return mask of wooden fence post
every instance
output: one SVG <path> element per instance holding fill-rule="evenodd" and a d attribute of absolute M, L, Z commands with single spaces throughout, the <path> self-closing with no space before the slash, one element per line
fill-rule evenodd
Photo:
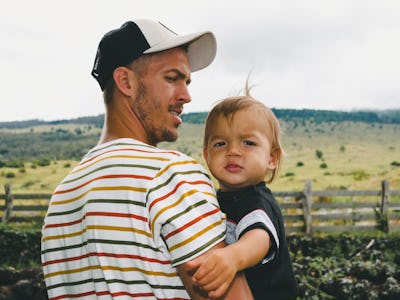
<path fill-rule="evenodd" d="M 390 193 L 389 188 L 389 181 L 384 179 L 381 183 L 382 190 L 381 191 L 380 215 L 379 224 L 381 230 L 387 233 L 389 233 L 389 217 L 388 210 Z"/>
<path fill-rule="evenodd" d="M 304 217 L 305 231 L 307 235 L 312 236 L 313 233 L 312 222 L 311 210 L 312 206 L 312 181 L 308 179 L 305 183 L 305 187 L 303 193 L 304 193 L 303 202 L 303 211 Z"/>
<path fill-rule="evenodd" d="M 8 223 L 11 218 L 12 211 L 13 209 L 13 197 L 11 192 L 11 188 L 9 184 L 5 184 L 4 189 L 5 187 L 5 209 L 3 213 L 2 222 L 3 223 Z"/>

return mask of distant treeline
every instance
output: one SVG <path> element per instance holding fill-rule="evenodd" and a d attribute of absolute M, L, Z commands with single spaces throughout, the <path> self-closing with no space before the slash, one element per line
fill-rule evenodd
<path fill-rule="evenodd" d="M 100 129 L 103 125 L 104 119 L 104 114 L 96 116 L 90 116 L 82 117 L 71 119 L 63 119 L 51 121 L 47 121 L 36 119 L 26 120 L 22 121 L 18 121 L 0 122 L 0 128 L 7 129 L 19 129 L 26 128 L 43 125 L 48 125 L 71 124 L 79 124 L 92 125 Z"/>
<path fill-rule="evenodd" d="M 303 109 L 299 110 L 293 109 L 277 109 L 273 108 L 273 110 L 278 119 L 286 121 L 305 120 L 317 123 L 330 122 L 343 122 L 347 121 L 354 122 L 376 123 L 387 124 L 400 124 L 400 109 L 394 110 L 370 111 L 341 111 L 319 110 Z M 92 125 L 98 128 L 103 127 L 104 118 L 104 114 L 96 116 L 81 117 L 73 119 L 65 119 L 53 121 L 45 121 L 36 119 L 23 121 L 0 122 L 0 128 L 7 129 L 14 129 L 27 128 L 35 126 L 44 125 L 73 124 L 85 124 Z M 208 112 L 193 112 L 193 113 L 182 114 L 182 121 L 189 123 L 200 124 L 204 123 Z"/>
<path fill-rule="evenodd" d="M 352 111 L 348 112 L 342 111 L 318 110 L 304 109 L 300 110 L 290 109 L 278 109 L 272 108 L 273 111 L 278 119 L 286 121 L 303 120 L 312 121 L 316 123 L 331 122 L 343 122 L 347 121 L 354 122 L 376 123 L 387 124 L 400 124 L 400 110 L 365 111 Z M 184 122 L 191 123 L 200 124 L 204 123 L 208 112 L 196 112 L 182 115 L 182 119 Z"/>

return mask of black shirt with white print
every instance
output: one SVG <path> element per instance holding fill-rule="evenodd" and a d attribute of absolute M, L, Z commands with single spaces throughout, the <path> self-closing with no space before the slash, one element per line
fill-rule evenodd
<path fill-rule="evenodd" d="M 237 191 L 224 192 L 220 190 L 216 193 L 221 209 L 227 216 L 227 233 L 226 242 L 229 244 L 238 240 L 246 232 L 252 229 L 261 228 L 268 232 L 270 239 L 270 248 L 264 259 L 255 266 L 245 270 L 246 278 L 255 300 L 275 299 L 296 299 L 298 293 L 297 284 L 294 275 L 288 249 L 285 232 L 282 214 L 279 206 L 271 192 L 266 186 L 264 181 L 254 186 L 249 186 Z"/>

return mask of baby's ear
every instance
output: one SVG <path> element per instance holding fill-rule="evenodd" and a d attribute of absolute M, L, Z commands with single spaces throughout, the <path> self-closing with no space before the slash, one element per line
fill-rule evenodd
<path fill-rule="evenodd" d="M 206 147 L 204 147 L 203 150 L 203 156 L 207 164 L 208 160 L 208 152 Z"/>
<path fill-rule="evenodd" d="M 274 170 L 275 168 L 276 170 L 278 159 L 279 161 L 280 154 L 278 150 L 273 150 L 275 151 L 271 151 L 269 158 L 268 165 L 268 169 Z"/>

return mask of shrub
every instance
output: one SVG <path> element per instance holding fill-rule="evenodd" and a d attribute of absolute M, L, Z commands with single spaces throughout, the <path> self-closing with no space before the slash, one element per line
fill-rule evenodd
<path fill-rule="evenodd" d="M 36 161 L 37 165 L 42 166 L 49 166 L 51 163 L 50 159 L 46 158 L 42 158 Z"/>
<path fill-rule="evenodd" d="M 295 173 L 293 172 L 288 172 L 284 174 L 284 177 L 290 177 L 295 176 Z"/>
<path fill-rule="evenodd" d="M 351 176 L 352 175 L 354 180 L 359 181 L 360 181 L 369 177 L 369 175 L 363 170 L 359 170 L 351 172 Z"/>
<path fill-rule="evenodd" d="M 305 164 L 301 161 L 297 162 L 296 166 L 299 167 L 305 166 L 303 165 Z"/>
<path fill-rule="evenodd" d="M 393 166 L 397 167 L 400 166 L 400 162 L 396 161 L 393 161 L 393 163 L 392 161 L 390 165 Z"/>
<path fill-rule="evenodd" d="M 13 172 L 7 172 L 5 175 L 6 178 L 14 178 L 15 177 L 15 173 Z"/>
<path fill-rule="evenodd" d="M 318 148 L 315 152 L 315 154 L 318 159 L 322 159 L 323 157 L 323 152 L 320 150 Z"/>
<path fill-rule="evenodd" d="M 16 160 L 12 160 L 8 161 L 2 162 L 2 166 L 10 168 L 22 168 L 24 167 L 24 163 L 22 161 Z"/>
<path fill-rule="evenodd" d="M 329 166 L 325 163 L 326 162 L 322 163 L 321 162 L 320 167 L 321 169 L 325 169 Z"/>

